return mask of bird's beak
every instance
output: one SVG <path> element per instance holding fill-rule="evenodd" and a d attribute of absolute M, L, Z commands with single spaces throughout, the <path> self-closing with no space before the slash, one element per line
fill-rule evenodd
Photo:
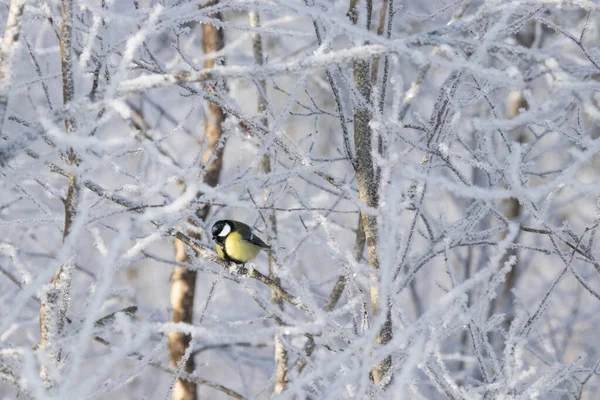
<path fill-rule="evenodd" d="M 213 241 L 216 241 L 216 236 L 213 235 L 212 238 Z"/>

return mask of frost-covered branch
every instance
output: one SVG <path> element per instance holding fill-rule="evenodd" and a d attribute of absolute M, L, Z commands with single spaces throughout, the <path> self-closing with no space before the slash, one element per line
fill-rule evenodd
<path fill-rule="evenodd" d="M 11 0 L 10 2 L 4 37 L 0 46 L 0 135 L 4 136 L 3 130 L 5 117 L 14 76 L 13 64 L 15 59 L 18 54 L 19 46 L 19 39 L 21 27 L 21 23 L 24 7 L 24 0 Z"/>
<path fill-rule="evenodd" d="M 260 272 L 254 268 L 236 265 L 232 265 L 218 257 L 216 253 L 198 245 L 192 239 L 180 232 L 176 232 L 173 236 L 180 240 L 196 252 L 202 257 L 217 264 L 224 269 L 231 272 L 236 275 L 239 275 L 254 279 L 262 283 L 268 287 L 278 296 L 285 301 L 299 309 L 311 315 L 312 311 L 299 299 L 290 294 L 275 281 Z"/>
<path fill-rule="evenodd" d="M 262 398 L 275 392 L 287 398 L 463 398 L 588 398 L 598 392 L 600 347 L 595 340 L 600 281 L 597 238 L 600 222 L 598 59 L 594 38 L 600 24 L 599 8 L 591 1 L 514 1 L 510 2 L 353 0 L 342 4 L 323 0 L 239 2 L 45 0 L 36 2 L 6 2 L 0 10 L 2 46 L 2 113 L 0 149 L 0 391 L 8 398 Z M 221 218 L 243 221 L 273 247 L 243 266 L 226 263 L 214 250 L 210 227 Z"/>
<path fill-rule="evenodd" d="M 277 332 L 274 338 L 274 355 L 276 366 L 274 392 L 276 394 L 281 394 L 285 389 L 288 379 L 288 354 Z M 265 80 L 258 80 L 257 109 L 262 125 L 268 128 L 268 119 L 267 115 L 268 109 L 267 86 Z M 258 65 L 264 65 L 264 60 L 262 38 L 257 32 L 252 32 L 252 45 L 254 61 Z M 274 244 L 277 236 L 277 226 L 275 212 L 268 212 L 266 220 L 267 227 L 269 230 L 269 243 Z M 273 279 L 275 282 L 279 282 L 275 269 L 279 267 L 273 252 L 269 252 L 268 257 L 268 262 L 269 278 Z M 262 156 L 260 164 L 261 168 L 261 173 L 269 175 L 272 171 L 271 159 L 268 149 Z M 257 28 L 260 26 L 260 17 L 258 12 L 254 11 L 249 11 L 249 18 L 250 27 Z M 269 190 L 265 188 L 264 195 L 264 199 L 266 203 L 273 201 L 273 193 Z M 272 296 L 273 302 L 283 308 L 283 303 L 275 291 L 272 291 Z"/>
<path fill-rule="evenodd" d="M 62 332 L 66 321 L 66 315 L 70 300 L 72 265 L 67 264 L 60 266 L 49 284 L 45 294 L 41 296 L 40 319 L 40 348 L 48 353 L 53 361 L 54 366 L 59 370 L 63 368 L 59 364 L 64 356 L 61 349 L 55 343 Z M 75 96 L 73 63 L 72 58 L 73 34 L 73 0 L 62 0 L 62 23 L 60 41 L 63 99 L 64 106 L 68 109 Z M 63 242 L 65 242 L 71 233 L 74 222 L 77 215 L 80 199 L 80 181 L 76 174 L 69 171 L 66 175 L 68 181 L 67 194 L 64 200 L 64 215 Z M 68 147 L 65 158 L 68 164 L 75 166 L 78 162 L 78 157 L 73 148 Z M 75 126 L 75 120 L 71 116 L 64 120 L 66 134 L 74 134 Z M 47 387 L 51 388 L 53 384 L 46 366 L 42 365 L 42 375 Z"/>

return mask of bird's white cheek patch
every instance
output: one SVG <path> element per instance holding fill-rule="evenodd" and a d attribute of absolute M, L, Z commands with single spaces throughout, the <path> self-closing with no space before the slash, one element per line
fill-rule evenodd
<path fill-rule="evenodd" d="M 228 235 L 231 231 L 231 227 L 227 224 L 225 225 L 224 225 L 223 229 L 219 232 L 218 236 L 220 237 L 224 237 Z"/>

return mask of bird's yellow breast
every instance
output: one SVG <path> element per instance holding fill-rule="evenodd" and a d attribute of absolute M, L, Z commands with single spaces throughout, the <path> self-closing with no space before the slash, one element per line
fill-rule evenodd
<path fill-rule="evenodd" d="M 220 258 L 225 259 L 225 255 L 223 250 L 223 246 L 221 244 L 217 243 L 216 244 L 216 249 L 218 254 Z"/>
<path fill-rule="evenodd" d="M 225 254 L 235 261 L 243 263 L 249 262 L 256 257 L 261 248 L 243 239 L 238 232 L 231 232 L 224 241 L 224 249 L 217 243 L 217 252 L 221 258 L 226 259 Z"/>

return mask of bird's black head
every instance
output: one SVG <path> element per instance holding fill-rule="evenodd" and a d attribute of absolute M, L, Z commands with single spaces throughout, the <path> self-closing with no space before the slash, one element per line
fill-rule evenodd
<path fill-rule="evenodd" d="M 212 231 L 213 240 L 220 242 L 224 240 L 233 230 L 233 225 L 230 221 L 224 220 L 220 220 L 215 223 L 212 227 L 211 231 Z"/>

